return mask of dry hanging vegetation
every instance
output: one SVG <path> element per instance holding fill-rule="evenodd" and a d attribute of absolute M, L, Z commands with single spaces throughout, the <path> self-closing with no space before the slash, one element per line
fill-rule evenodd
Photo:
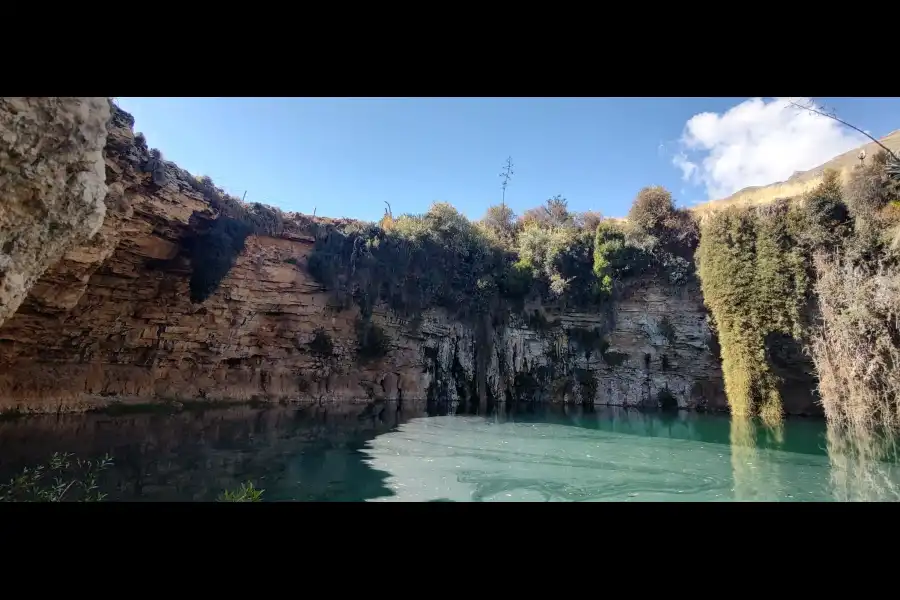
<path fill-rule="evenodd" d="M 883 152 L 856 169 L 843 189 L 837 172 L 826 172 L 822 183 L 799 199 L 778 201 L 765 207 L 731 207 L 705 217 L 697 259 L 704 295 L 718 329 L 727 394 L 734 415 L 760 414 L 769 421 L 778 421 L 781 413 L 780 382 L 770 369 L 769 342 L 774 335 L 787 336 L 804 345 L 811 354 L 819 379 L 819 392 L 828 418 L 835 423 L 857 429 L 900 425 L 900 249 L 900 198 L 895 180 L 889 176 L 889 159 Z"/>
<path fill-rule="evenodd" d="M 827 416 L 831 421 L 843 423 L 852 431 L 867 431 L 882 427 L 900 429 L 900 270 L 881 261 L 874 264 L 856 264 L 844 257 L 818 255 L 815 259 L 817 278 L 815 287 L 822 319 L 812 338 L 812 353 L 820 378 L 820 390 Z"/>
<path fill-rule="evenodd" d="M 900 192 L 896 181 L 889 176 L 890 162 L 886 154 L 881 151 L 870 164 L 855 171 L 845 191 L 845 199 L 853 224 L 852 235 L 846 235 L 841 244 L 831 248 L 819 248 L 814 252 L 815 294 L 821 318 L 811 333 L 811 351 L 820 379 L 820 394 L 828 419 L 858 438 L 878 428 L 896 431 L 900 424 L 900 246 L 897 242 L 900 231 Z"/>

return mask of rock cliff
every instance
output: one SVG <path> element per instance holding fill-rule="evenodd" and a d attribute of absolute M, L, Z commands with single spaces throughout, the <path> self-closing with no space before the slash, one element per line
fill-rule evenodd
<path fill-rule="evenodd" d="M 104 197 L 107 192 L 102 151 L 106 141 L 110 104 L 107 98 L 0 98 L 0 246 L 0 326 L 18 308 L 37 279 L 65 253 L 84 240 L 94 235 L 103 222 L 105 210 Z"/>
<path fill-rule="evenodd" d="M 6 132 L 39 127 L 36 120 L 20 126 L 8 116 L 18 109 L 14 101 L 4 101 L 1 112 L 4 205 L 0 209 L 3 227 L 5 274 L 0 316 L 12 314 L 0 328 L 0 409 L 28 411 L 81 410 L 114 402 L 202 399 L 330 402 L 423 399 L 453 407 L 471 407 L 477 402 L 519 400 L 558 401 L 634 406 L 672 405 L 721 409 L 726 408 L 717 349 L 696 282 L 675 287 L 652 277 L 635 278 L 617 297 L 611 309 L 600 316 L 534 304 L 501 323 L 470 324 L 454 320 L 437 308 L 408 321 L 377 305 L 371 318 L 387 335 L 387 354 L 366 360 L 358 352 L 356 308 L 336 307 L 329 293 L 309 275 L 305 264 L 316 243 L 305 216 L 287 214 L 276 236 L 250 235 L 237 261 L 213 294 L 201 302 L 191 302 L 191 259 L 187 247 L 221 214 L 190 174 L 148 150 L 128 114 L 116 109 L 109 120 L 105 151 L 105 185 L 94 161 L 106 135 L 96 129 L 108 120 L 102 104 L 53 104 L 77 116 L 56 127 L 57 115 L 41 128 L 76 140 L 46 155 L 44 171 L 30 171 Z M 25 220 L 14 199 L 40 197 L 44 207 Z M 8 224 L 16 223 L 15 253 L 8 253 Z M 54 222 L 66 235 L 49 234 Z"/>

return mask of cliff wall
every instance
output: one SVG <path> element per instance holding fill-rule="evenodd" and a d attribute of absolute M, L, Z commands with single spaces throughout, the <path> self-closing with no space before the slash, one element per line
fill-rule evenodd
<path fill-rule="evenodd" d="M 104 179 L 104 162 L 102 152 L 107 136 L 107 124 L 110 114 L 110 104 L 107 98 L 0 98 L 0 239 L 0 325 L 16 311 L 38 278 L 67 251 L 94 234 L 103 222 L 105 210 L 103 199 L 107 191 Z"/>
<path fill-rule="evenodd" d="M 726 407 L 718 354 L 697 283 L 674 286 L 650 276 L 634 278 L 616 297 L 611 309 L 601 316 L 534 304 L 503 322 L 475 325 L 454 320 L 435 308 L 412 320 L 401 319 L 383 306 L 376 306 L 371 317 L 387 336 L 387 353 L 367 361 L 358 351 L 356 307 L 336 308 L 328 292 L 309 275 L 305 265 L 316 241 L 305 226 L 309 218 L 289 214 L 278 237 L 251 235 L 235 264 L 213 294 L 202 302 L 191 303 L 190 279 L 193 267 L 186 249 L 219 214 L 188 172 L 149 153 L 144 140 L 134 138 L 132 117 L 115 108 L 109 123 L 104 155 L 107 191 L 101 208 L 90 203 L 104 183 L 94 180 L 89 194 L 76 186 L 61 196 L 82 198 L 94 217 L 71 219 L 83 224 L 76 234 L 42 249 L 21 289 L 35 279 L 21 305 L 4 300 L 3 308 L 12 315 L 0 327 L 0 410 L 41 411 L 84 410 L 117 401 L 134 402 L 195 399 L 330 402 L 425 399 L 452 407 L 470 407 L 479 401 L 540 400 L 635 406 Z M 30 239 L 46 238 L 44 221 L 33 219 L 17 226 Z M 55 252 L 59 259 L 51 268 L 42 269 Z M 97 153 L 85 145 L 82 157 Z M 49 219 L 62 209 L 46 209 Z M 98 109 L 94 119 L 108 118 Z"/>

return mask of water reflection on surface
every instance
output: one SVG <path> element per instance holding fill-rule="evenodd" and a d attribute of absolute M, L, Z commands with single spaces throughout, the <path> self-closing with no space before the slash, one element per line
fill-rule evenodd
<path fill-rule="evenodd" d="M 897 455 L 896 436 L 863 429 L 850 430 L 840 427 L 829 425 L 826 436 L 830 467 L 831 486 L 835 499 L 839 501 L 900 501 L 900 480 L 897 476 Z"/>
<path fill-rule="evenodd" d="M 171 414 L 83 415 L 40 416 L 0 423 L 0 476 L 5 480 L 14 469 L 43 462 L 55 451 L 73 452 L 77 457 L 94 457 L 109 452 L 114 456 L 114 465 L 104 478 L 103 491 L 109 493 L 109 500 L 212 501 L 223 491 L 249 480 L 265 490 L 265 500 L 358 500 L 391 493 L 381 485 L 384 476 L 365 465 L 357 449 L 368 440 L 403 420 L 425 413 L 420 409 L 399 410 L 395 407 L 336 406 L 276 407 L 263 409 L 240 406 Z"/>
<path fill-rule="evenodd" d="M 489 415 L 427 416 L 426 406 L 408 403 L 402 408 L 392 404 L 254 408 L 243 406 L 163 414 L 45 416 L 0 422 L 0 477 L 6 478 L 16 469 L 44 461 L 54 451 L 64 451 L 88 458 L 111 452 L 116 463 L 102 484 L 110 500 L 214 500 L 221 491 L 249 480 L 265 491 L 264 500 L 486 501 L 726 501 L 873 500 L 897 499 L 898 469 L 880 446 L 857 447 L 815 419 L 786 420 L 780 428 L 766 428 L 751 420 L 693 413 L 650 413 L 606 407 L 510 405 Z"/>
<path fill-rule="evenodd" d="M 671 415 L 600 408 L 589 412 L 570 409 L 568 414 L 559 411 L 488 418 L 469 416 L 418 418 L 372 440 L 363 450 L 373 467 L 390 474 L 385 483 L 394 495 L 379 498 L 385 501 L 416 501 L 437 499 L 499 501 L 721 501 L 744 500 L 828 500 L 828 460 L 822 448 L 822 423 L 800 420 L 782 441 L 770 432 L 760 432 L 748 422 L 731 429 L 729 418 L 687 413 Z M 777 450 L 776 446 L 788 447 L 791 451 Z"/>

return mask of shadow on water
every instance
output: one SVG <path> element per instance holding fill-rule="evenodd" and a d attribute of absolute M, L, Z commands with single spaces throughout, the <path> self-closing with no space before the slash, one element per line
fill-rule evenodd
<path fill-rule="evenodd" d="M 168 413 L 143 413 L 35 416 L 0 423 L 0 480 L 4 481 L 24 467 L 45 463 L 53 452 L 70 452 L 83 459 L 112 454 L 115 465 L 104 475 L 102 489 L 111 501 L 214 501 L 223 490 L 234 488 L 248 480 L 264 490 L 263 500 L 342 501 L 366 500 L 392 494 L 384 485 L 387 474 L 367 466 L 360 450 L 369 440 L 424 412 L 421 408 L 400 409 L 390 405 L 335 405 L 261 408 L 236 406 Z"/>

